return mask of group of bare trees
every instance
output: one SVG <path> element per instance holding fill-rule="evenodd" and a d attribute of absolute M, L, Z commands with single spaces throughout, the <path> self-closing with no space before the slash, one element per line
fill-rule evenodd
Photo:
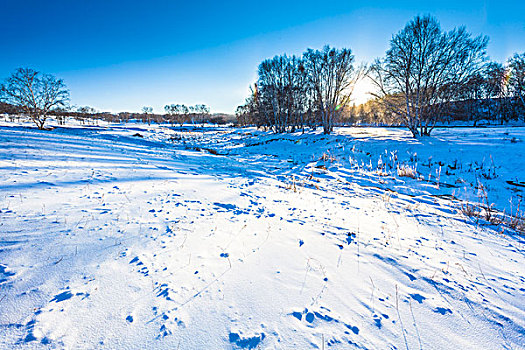
<path fill-rule="evenodd" d="M 391 114 L 397 116 L 408 128 L 414 136 L 420 136 L 429 135 L 437 122 L 447 115 L 449 103 L 461 97 L 461 93 L 472 77 L 480 72 L 486 59 L 486 48 L 489 38 L 482 36 L 473 38 L 464 27 L 457 28 L 447 32 L 442 31 L 438 22 L 435 18 L 428 16 L 420 17 L 418 16 L 407 24 L 403 30 L 392 37 L 390 44 L 390 48 L 383 59 L 376 60 L 371 66 L 369 76 L 377 89 L 374 94 Z"/>
<path fill-rule="evenodd" d="M 181 126 L 186 123 L 199 124 L 207 123 L 222 124 L 226 123 L 225 115 L 210 114 L 210 108 L 204 104 L 200 104 L 193 106 L 186 106 L 182 104 L 165 105 L 165 114 L 160 114 L 154 113 L 152 107 L 144 106 L 139 113 L 127 112 L 112 113 L 104 112 L 98 112 L 94 109 L 87 106 L 79 107 L 74 110 L 69 110 L 66 114 L 83 122 L 102 120 L 110 122 L 117 122 L 124 123 L 132 121 L 139 121 L 150 125 L 153 123 L 157 124 L 168 123 L 172 125 L 179 124 Z"/>
<path fill-rule="evenodd" d="M 258 80 L 245 104 L 237 108 L 236 114 L 239 125 L 253 124 L 271 129 L 276 132 L 292 132 L 300 128 L 322 126 L 325 133 L 330 133 L 344 108 L 348 105 L 355 84 L 363 71 L 354 67 L 354 57 L 350 49 L 337 49 L 326 46 L 321 50 L 308 49 L 301 57 L 282 55 L 263 61 L 258 67 Z"/>
<path fill-rule="evenodd" d="M 525 53 L 520 54 L 516 54 L 512 57 L 504 64 L 496 62 L 489 62 L 481 72 L 472 76 L 465 86 L 462 92 L 462 99 L 454 104 L 455 109 L 453 113 L 458 114 L 463 119 L 471 121 L 475 124 L 480 120 L 484 120 L 497 121 L 501 123 L 521 119 L 525 122 Z"/>
<path fill-rule="evenodd" d="M 463 26 L 448 32 L 442 31 L 437 20 L 431 16 L 418 17 L 407 23 L 405 28 L 395 35 L 390 42 L 390 48 L 383 59 L 376 60 L 370 68 L 369 76 L 377 89 L 372 95 L 377 99 L 368 105 L 368 117 L 375 116 L 382 122 L 400 122 L 407 126 L 414 136 L 429 135 L 438 122 L 448 120 L 467 120 L 475 122 L 484 119 L 504 122 L 514 119 L 525 118 L 524 89 L 525 63 L 525 54 L 516 54 L 505 64 L 489 61 L 486 52 L 488 38 L 484 36 L 472 37 Z M 366 112 L 364 107 L 360 112 Z"/>
<path fill-rule="evenodd" d="M 454 94 L 448 99 L 443 100 L 440 105 L 432 105 L 427 110 L 433 113 L 434 120 L 431 126 L 436 122 L 452 122 L 457 121 L 475 126 L 481 121 L 497 123 L 505 123 L 513 120 L 525 122 L 525 100 L 524 96 L 525 88 L 525 53 L 513 55 L 505 64 L 486 60 L 460 85 L 456 85 L 457 90 L 453 90 Z M 357 123 L 365 124 L 398 125 L 407 124 L 404 114 L 399 112 L 404 112 L 403 103 L 407 100 L 401 100 L 402 93 L 396 95 L 376 94 L 376 98 L 370 100 L 360 105 L 353 106 L 348 110 L 349 118 Z M 421 135 L 421 130 L 416 130 L 417 135 Z M 429 126 L 427 133 L 432 130 Z M 440 113 L 436 113 L 437 106 Z M 412 121 L 416 120 L 414 115 Z"/>
<path fill-rule="evenodd" d="M 282 55 L 264 61 L 259 65 L 257 82 L 245 104 L 238 107 L 236 114 L 238 123 L 268 127 L 277 132 L 293 131 L 300 127 L 308 126 L 313 127 L 322 126 L 325 133 L 330 133 L 335 123 L 361 122 L 405 125 L 415 137 L 429 135 L 438 122 L 454 119 L 478 120 L 483 119 L 498 119 L 503 122 L 512 119 L 525 118 L 525 54 L 515 54 L 505 65 L 489 61 L 486 52 L 488 41 L 486 36 L 473 37 L 463 26 L 447 32 L 442 30 L 438 21 L 433 16 L 417 16 L 392 38 L 386 56 L 377 60 L 366 70 L 366 77 L 372 81 L 376 89 L 370 92 L 374 98 L 361 106 L 349 106 L 350 98 L 356 82 L 362 75 L 363 70 L 355 68 L 353 55 L 349 49 L 338 50 L 327 46 L 322 51 L 309 49 L 300 57 Z"/>
<path fill-rule="evenodd" d="M 187 106 L 183 104 L 171 104 L 164 107 L 166 113 L 165 117 L 166 121 L 173 124 L 177 123 L 181 125 L 181 127 L 184 123 L 199 124 L 197 123 L 203 124 L 206 122 L 210 122 L 210 108 L 203 104 L 198 104 L 194 106 Z"/>

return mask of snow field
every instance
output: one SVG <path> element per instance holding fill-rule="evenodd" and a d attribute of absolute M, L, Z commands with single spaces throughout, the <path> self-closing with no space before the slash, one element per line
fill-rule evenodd
<path fill-rule="evenodd" d="M 252 130 L 207 128 L 204 132 L 112 125 L 92 128 L 61 128 L 48 132 L 22 127 L 0 126 L 0 348 L 79 348 L 282 349 L 334 348 L 519 349 L 525 345 L 525 273 L 522 236 L 499 233 L 498 227 L 477 224 L 460 213 L 457 203 L 445 195 L 472 196 L 473 190 L 438 186 L 433 182 L 394 176 L 397 167 L 378 167 L 378 156 L 395 150 L 404 163 L 416 152 L 419 158 L 449 164 L 453 154 L 463 164 L 474 163 L 487 149 L 472 150 L 486 138 L 466 129 L 460 139 L 454 131 L 439 130 L 430 141 L 412 141 L 399 129 L 342 129 L 332 136 L 314 134 L 277 136 Z M 523 153 L 518 142 L 505 142 L 505 137 L 523 138 L 521 128 L 489 132 L 489 144 L 499 177 L 485 180 L 498 205 L 509 193 L 520 194 L 504 183 L 511 173 L 521 181 Z M 443 183 L 459 176 L 471 182 L 482 175 L 466 166 L 440 179 Z M 452 141 L 466 148 L 454 151 Z M 516 157 L 502 157 L 512 151 Z M 216 150 L 217 156 L 203 149 Z"/>

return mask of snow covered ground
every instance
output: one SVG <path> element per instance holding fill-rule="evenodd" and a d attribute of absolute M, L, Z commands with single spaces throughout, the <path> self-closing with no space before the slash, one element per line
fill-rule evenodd
<path fill-rule="evenodd" d="M 430 139 L 413 140 L 403 128 L 344 128 L 329 136 L 316 133 L 276 135 L 251 129 L 222 128 L 186 129 L 138 125 L 105 125 L 98 127 L 62 127 L 49 132 L 3 122 L 0 131 L 0 348 L 143 349 L 147 348 L 182 349 L 525 349 L 525 239 L 508 229 L 463 216 L 460 201 L 489 201 L 499 210 L 512 211 L 523 194 L 525 175 L 525 128 L 438 129 Z M 398 169 L 415 170 L 415 178 L 404 176 Z"/>

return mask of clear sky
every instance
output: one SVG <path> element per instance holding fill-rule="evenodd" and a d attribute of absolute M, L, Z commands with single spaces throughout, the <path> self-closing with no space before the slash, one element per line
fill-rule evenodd
<path fill-rule="evenodd" d="M 89 105 L 101 111 L 139 111 L 142 106 L 152 106 L 155 112 L 162 113 L 164 104 L 179 103 L 192 104 L 203 103 L 209 105 L 213 112 L 232 113 L 248 94 L 248 86 L 255 81 L 257 67 L 261 60 L 283 53 L 300 54 L 308 47 L 320 48 L 325 44 L 353 49 L 357 61 L 369 62 L 385 53 L 392 35 L 417 14 L 432 14 L 440 20 L 443 30 L 464 24 L 474 35 L 483 34 L 490 36 L 488 51 L 492 59 L 504 62 L 513 52 L 525 52 L 525 1 L 461 1 L 332 1 L 328 0 L 278 1 L 197 1 L 31 0 L 0 0 L 0 79 L 5 78 L 18 67 L 29 67 L 63 78 L 71 92 L 71 103 L 75 105 Z M 363 86 L 357 94 L 358 102 L 365 97 Z"/>

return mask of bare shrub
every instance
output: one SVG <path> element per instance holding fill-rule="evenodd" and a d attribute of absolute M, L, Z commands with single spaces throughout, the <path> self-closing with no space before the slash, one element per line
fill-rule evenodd
<path fill-rule="evenodd" d="M 461 203 L 461 211 L 465 216 L 470 217 L 476 218 L 479 217 L 479 207 L 475 205 L 468 202 L 464 203 Z"/>

